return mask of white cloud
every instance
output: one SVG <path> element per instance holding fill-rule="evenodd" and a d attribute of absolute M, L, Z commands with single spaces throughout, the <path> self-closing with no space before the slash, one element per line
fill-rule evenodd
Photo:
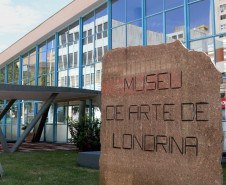
<path fill-rule="evenodd" d="M 37 25 L 37 23 L 39 23 L 41 19 L 41 13 L 33 8 L 28 6 L 13 5 L 12 1 L 10 0 L 0 0 L 0 18 L 1 16 L 0 23 L 0 35 L 2 35 L 5 33 L 11 33 L 24 32 L 28 29 L 30 28 L 30 29 Z"/>

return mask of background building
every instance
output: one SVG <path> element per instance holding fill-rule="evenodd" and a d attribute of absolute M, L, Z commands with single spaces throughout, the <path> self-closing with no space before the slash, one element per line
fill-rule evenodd
<path fill-rule="evenodd" d="M 108 50 L 120 47 L 126 47 L 140 45 L 153 45 L 172 42 L 176 40 L 180 40 L 184 44 L 186 48 L 197 51 L 202 51 L 209 55 L 216 67 L 222 74 L 222 82 L 220 91 L 222 99 L 222 124 L 226 137 L 226 113 L 224 104 L 226 101 L 226 59 L 226 0 L 114 0 L 75 0 L 19 40 L 0 54 L 0 83 L 46 86 L 56 86 L 82 88 L 96 90 L 101 90 L 102 60 L 104 53 Z M 67 142 L 70 137 L 68 129 L 67 116 L 77 120 L 78 101 L 55 104 L 51 107 L 45 127 L 42 136 L 42 141 L 55 142 Z M 30 122 L 39 109 L 42 102 L 35 102 L 18 100 L 14 105 L 5 118 L 1 120 L 0 125 L 8 140 L 16 140 L 23 131 L 22 127 Z M 90 99 L 87 103 L 87 115 L 100 117 L 100 112 L 94 101 Z M 2 110 L 7 103 L 5 100 L 1 100 L 0 110 Z M 226 151 L 226 141 L 224 150 Z"/>

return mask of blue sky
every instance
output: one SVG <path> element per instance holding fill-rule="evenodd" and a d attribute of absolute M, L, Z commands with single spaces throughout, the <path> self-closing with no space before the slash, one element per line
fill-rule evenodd
<path fill-rule="evenodd" d="M 0 18 L 1 16 L 0 23 L 0 52 L 1 52 L 14 43 L 22 37 L 27 33 L 36 27 L 48 18 L 54 14 L 68 4 L 74 0 L 0 0 Z"/>

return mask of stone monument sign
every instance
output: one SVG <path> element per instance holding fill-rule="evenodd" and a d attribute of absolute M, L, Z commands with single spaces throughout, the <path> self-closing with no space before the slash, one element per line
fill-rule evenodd
<path fill-rule="evenodd" d="M 220 104 L 220 88 L 221 74 L 217 71 L 210 58 L 204 52 L 189 51 L 178 41 L 173 43 L 154 46 L 140 46 L 115 49 L 108 52 L 103 59 L 102 100 L 101 150 L 100 163 L 100 185 L 107 185 L 192 185 L 215 185 L 222 184 L 222 170 L 221 166 L 222 144 L 223 135 L 222 130 Z"/>

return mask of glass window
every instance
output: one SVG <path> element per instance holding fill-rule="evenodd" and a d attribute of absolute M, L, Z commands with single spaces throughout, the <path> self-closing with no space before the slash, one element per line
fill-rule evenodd
<path fill-rule="evenodd" d="M 91 13 L 84 17 L 83 20 L 83 31 L 86 31 L 91 29 L 91 32 L 93 28 L 94 30 L 94 12 L 91 12 Z"/>
<path fill-rule="evenodd" d="M 29 62 L 29 78 L 34 77 L 35 77 L 35 69 L 36 59 L 36 55 L 32 55 L 31 57 L 30 55 Z"/>
<path fill-rule="evenodd" d="M 84 38 L 83 41 L 83 45 L 87 44 L 87 38 Z M 87 37 L 87 31 L 84 31 L 83 33 L 83 37 Z"/>
<path fill-rule="evenodd" d="M 146 0 L 146 15 L 149 15 L 157 13 L 163 10 L 163 0 Z"/>
<path fill-rule="evenodd" d="M 67 40 L 68 28 L 67 28 L 63 30 L 59 33 L 59 45 L 63 45 L 67 43 Z"/>
<path fill-rule="evenodd" d="M 18 83 L 19 79 L 19 61 L 15 61 L 17 62 L 14 62 L 14 81 Z"/>
<path fill-rule="evenodd" d="M 79 32 L 75 32 L 74 34 L 75 40 L 79 40 Z"/>
<path fill-rule="evenodd" d="M 165 0 L 165 9 L 169 9 L 174 8 L 176 7 L 184 4 L 184 1 L 182 0 Z"/>
<path fill-rule="evenodd" d="M 102 30 L 102 24 L 100 24 L 99 26 L 98 24 L 98 28 L 97 32 L 101 32 Z M 101 39 L 102 37 L 102 33 L 97 33 L 97 39 Z"/>
<path fill-rule="evenodd" d="M 88 51 L 88 64 L 91 64 L 93 61 L 93 52 L 92 51 Z"/>
<path fill-rule="evenodd" d="M 42 43 L 39 47 L 39 52 L 42 52 L 47 50 L 47 46 L 45 41 L 44 43 Z"/>
<path fill-rule="evenodd" d="M 5 67 L 1 69 L 1 84 L 5 84 Z"/>
<path fill-rule="evenodd" d="M 69 26 L 69 42 L 76 41 L 74 40 L 79 40 L 79 23 L 77 22 Z"/>
<path fill-rule="evenodd" d="M 35 55 L 36 55 L 36 48 L 32 49 L 29 53 L 30 53 L 30 56 Z"/>
<path fill-rule="evenodd" d="M 69 62 L 69 66 L 70 68 L 73 67 L 73 53 L 69 53 L 69 60 L 68 58 Z"/>
<path fill-rule="evenodd" d="M 112 27 L 114 27 L 122 24 L 125 23 L 125 0 L 112 0 Z"/>
<path fill-rule="evenodd" d="M 28 57 L 26 57 L 22 59 L 23 66 L 22 69 L 22 79 L 27 79 L 28 77 L 28 72 L 29 68 L 28 70 L 29 66 L 28 61 Z"/>
<path fill-rule="evenodd" d="M 99 47 L 97 52 L 98 60 L 96 61 L 102 61 L 102 47 Z"/>
<path fill-rule="evenodd" d="M 68 51 L 67 53 L 67 47 L 59 47 L 58 56 L 58 70 L 65 70 L 67 67 L 67 55 Z M 60 57 L 61 55 L 61 59 Z"/>
<path fill-rule="evenodd" d="M 87 52 L 84 52 L 83 55 L 83 65 L 86 65 L 87 61 L 86 63 L 87 59 Z"/>
<path fill-rule="evenodd" d="M 210 57 L 213 62 L 214 60 L 214 55 L 213 42 L 213 38 L 207 38 L 209 39 L 205 39 L 196 41 L 190 43 L 190 46 L 191 50 L 200 51 L 204 52 Z"/>
<path fill-rule="evenodd" d="M 142 0 L 131 0 L 127 1 L 127 22 L 132 21 L 138 19 L 140 19 L 142 16 Z"/>
<path fill-rule="evenodd" d="M 8 65 L 8 83 L 11 83 L 13 80 L 13 73 L 14 75 L 13 67 L 13 63 L 12 63 Z"/>
<path fill-rule="evenodd" d="M 216 37 L 215 40 L 215 45 L 216 49 L 215 47 L 216 63 L 216 67 L 221 74 L 223 75 L 221 76 L 226 76 L 226 38 L 224 37 Z"/>
<path fill-rule="evenodd" d="M 179 39 L 178 35 L 183 35 L 185 34 L 184 29 L 185 31 L 184 24 L 184 10 L 183 8 L 179 8 L 174 10 L 166 13 L 166 39 L 167 43 L 175 41 L 176 40 L 172 37 L 176 35 L 177 35 L 177 39 L 184 41 L 184 37 L 180 38 Z"/>
<path fill-rule="evenodd" d="M 190 21 L 190 37 L 191 39 L 208 36 L 212 30 L 210 28 L 209 30 L 210 18 L 210 0 L 205 0 L 189 5 Z M 201 10 L 203 11 L 200 11 Z"/>
<path fill-rule="evenodd" d="M 54 72 L 55 68 L 55 52 L 53 50 L 49 50 L 47 54 L 47 65 L 46 63 L 47 67 L 47 73 L 49 73 Z"/>
<path fill-rule="evenodd" d="M 47 57 L 46 52 L 42 52 L 44 53 L 39 53 L 39 75 L 42 75 L 46 73 L 46 59 Z"/>
<path fill-rule="evenodd" d="M 127 46 L 133 46 L 142 45 L 142 21 L 138 21 L 127 25 Z"/>
<path fill-rule="evenodd" d="M 53 36 L 52 38 L 48 39 L 47 44 L 47 48 L 50 49 L 54 48 L 55 46 L 55 37 Z"/>
<path fill-rule="evenodd" d="M 126 37 L 125 30 L 126 32 L 125 26 L 122 26 L 112 29 L 112 49 L 121 47 L 125 47 L 126 45 Z"/>
<path fill-rule="evenodd" d="M 70 69 L 69 72 L 69 87 L 77 87 L 80 85 L 78 84 L 79 78 L 78 80 L 79 76 L 79 69 L 77 68 L 73 68 L 75 69 Z"/>
<path fill-rule="evenodd" d="M 45 80 L 46 76 L 41 76 L 39 77 L 38 78 L 38 85 L 41 86 L 45 86 Z"/>
<path fill-rule="evenodd" d="M 88 44 L 93 43 L 93 36 L 89 36 L 88 39 Z"/>
<path fill-rule="evenodd" d="M 157 45 L 163 43 L 163 16 L 162 14 L 158 14 L 160 15 L 153 16 L 149 18 L 148 17 L 146 21 L 147 29 L 146 33 L 147 35 L 147 45 Z"/>

